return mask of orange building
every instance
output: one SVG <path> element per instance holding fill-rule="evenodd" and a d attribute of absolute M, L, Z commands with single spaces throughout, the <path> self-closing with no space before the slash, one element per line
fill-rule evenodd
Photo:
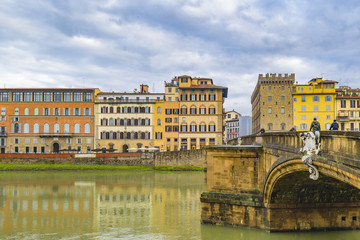
<path fill-rule="evenodd" d="M 94 107 L 94 101 L 99 89 L 81 89 L 66 88 L 62 89 L 0 89 L 0 106 L 1 110 L 0 127 L 0 153 L 48 153 L 64 151 L 66 150 L 83 153 L 88 152 L 94 147 L 94 126 L 95 122 Z"/>

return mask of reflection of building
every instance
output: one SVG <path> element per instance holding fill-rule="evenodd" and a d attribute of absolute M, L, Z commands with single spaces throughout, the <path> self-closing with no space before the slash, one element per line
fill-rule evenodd
<path fill-rule="evenodd" d="M 259 73 L 258 82 L 251 96 L 252 112 L 252 133 L 258 133 L 262 128 L 268 131 L 283 131 L 288 130 L 291 128 L 293 120 L 292 89 L 295 78 L 295 74 L 287 75 L 286 73 L 283 77 L 282 74 L 266 74 L 266 77 Z"/>
<path fill-rule="evenodd" d="M 162 102 L 164 94 L 158 93 L 148 93 L 148 85 L 141 85 L 140 91 L 134 91 L 134 93 L 125 93 L 112 92 L 110 93 L 102 92 L 97 95 L 96 103 L 96 140 L 97 148 L 106 148 L 115 149 L 121 152 L 126 152 L 138 149 L 143 151 L 150 148 L 154 148 L 154 124 L 154 120 L 155 104 L 158 102 Z"/>
<path fill-rule="evenodd" d="M 320 78 L 314 78 L 307 83 L 309 84 L 295 84 L 293 88 L 293 99 L 294 123 L 295 127 L 299 130 L 309 130 L 314 117 L 317 118 L 321 126 L 321 130 L 329 129 L 332 122 L 335 118 L 336 81 L 327 80 L 323 80 Z"/>
<path fill-rule="evenodd" d="M 207 145 L 223 144 L 223 103 L 227 95 L 227 88 L 214 85 L 212 79 L 206 78 L 193 78 L 184 75 L 184 76 L 175 77 L 170 83 L 165 83 L 166 94 L 165 111 L 165 130 L 164 137 L 167 150 L 186 149 L 199 149 Z M 176 138 L 178 131 L 178 140 Z M 174 101 L 177 103 L 172 103 Z"/>
<path fill-rule="evenodd" d="M 0 125 L 0 149 L 1 153 L 43 153 L 58 152 L 62 149 L 73 149 L 73 151 L 86 152 L 90 150 L 94 144 L 94 98 L 99 89 L 81 89 L 65 88 L 63 89 L 0 89 L 1 114 Z"/>
<path fill-rule="evenodd" d="M 336 109 L 335 116 L 339 124 L 339 130 L 346 131 L 360 131 L 360 89 L 352 89 L 346 86 L 340 86 L 336 91 Z"/>
<path fill-rule="evenodd" d="M 72 183 L 62 183 L 50 184 L 38 182 L 34 183 L 24 182 L 11 183 L 2 182 L 0 186 L 0 233 L 10 233 L 16 231 L 28 231 L 41 229 L 44 232 L 74 231 L 80 228 L 85 231 L 92 231 L 94 227 L 95 211 L 97 208 L 94 201 L 95 187 L 93 184 L 82 186 L 77 186 Z"/>
<path fill-rule="evenodd" d="M 226 142 L 232 139 L 240 137 L 239 136 L 239 117 L 242 115 L 237 112 L 233 110 L 231 111 L 225 112 L 225 135 L 224 133 L 225 138 L 225 142 Z"/>

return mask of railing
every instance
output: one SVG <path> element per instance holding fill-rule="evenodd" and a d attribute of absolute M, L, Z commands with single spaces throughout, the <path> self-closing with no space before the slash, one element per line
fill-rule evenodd
<path fill-rule="evenodd" d="M 71 133 L 40 133 L 40 135 L 39 133 L 40 137 L 71 137 L 74 135 Z"/>
<path fill-rule="evenodd" d="M 153 103 L 163 101 L 160 99 L 99 99 L 94 103 L 119 103 L 117 102 L 126 103 Z"/>

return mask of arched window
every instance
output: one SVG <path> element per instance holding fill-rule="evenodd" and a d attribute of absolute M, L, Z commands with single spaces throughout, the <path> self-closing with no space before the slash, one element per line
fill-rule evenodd
<path fill-rule="evenodd" d="M 131 107 L 128 107 L 127 110 L 128 113 L 131 113 Z"/>
<path fill-rule="evenodd" d="M 157 119 L 157 125 L 161 125 L 161 119 Z"/>
<path fill-rule="evenodd" d="M 33 128 L 33 133 L 39 133 L 39 124 L 38 123 L 34 123 Z"/>
<path fill-rule="evenodd" d="M 135 107 L 131 107 L 131 113 L 135 113 Z"/>
<path fill-rule="evenodd" d="M 109 132 L 106 132 L 106 139 L 109 139 L 110 137 L 110 136 Z"/>
<path fill-rule="evenodd" d="M 114 125 L 114 119 L 111 118 L 109 121 L 109 125 L 112 126 Z"/>
<path fill-rule="evenodd" d="M 204 123 L 200 123 L 199 130 L 201 132 L 206 132 L 206 124 Z"/>
<path fill-rule="evenodd" d="M 131 119 L 127 119 L 127 125 L 130 126 L 131 126 Z"/>
<path fill-rule="evenodd" d="M 19 115 L 19 108 L 15 108 L 14 116 L 15 115 Z"/>
<path fill-rule="evenodd" d="M 135 107 L 135 113 L 138 113 L 139 112 L 139 108 L 137 107 Z"/>
<path fill-rule="evenodd" d="M 120 119 L 120 126 L 123 126 L 124 124 L 124 119 Z"/>
<path fill-rule="evenodd" d="M 29 115 L 29 108 L 25 108 L 24 113 L 24 115 Z"/>
<path fill-rule="evenodd" d="M 134 132 L 131 132 L 130 139 L 134 139 Z"/>
<path fill-rule="evenodd" d="M 113 132 L 113 139 L 117 139 L 117 133 L 115 132 Z"/>
<path fill-rule="evenodd" d="M 60 127 L 58 123 L 55 123 L 54 126 L 54 133 L 60 133 Z"/>
<path fill-rule="evenodd" d="M 48 123 L 45 123 L 43 127 L 43 132 L 45 133 L 49 133 L 49 128 L 50 130 L 49 125 Z"/>
<path fill-rule="evenodd" d="M 91 131 L 89 122 L 88 124 L 87 122 L 84 126 L 84 133 L 90 133 Z"/>
<path fill-rule="evenodd" d="M 109 135 L 109 139 L 113 139 L 113 132 L 110 132 Z"/>
<path fill-rule="evenodd" d="M 119 107 L 117 107 L 117 113 L 121 113 L 121 108 Z"/>
<path fill-rule="evenodd" d="M 134 134 L 134 139 L 138 139 L 138 133 L 136 131 Z"/>
<path fill-rule="evenodd" d="M 26 133 L 29 133 L 29 124 L 28 123 L 24 123 L 24 131 L 22 132 Z"/>
<path fill-rule="evenodd" d="M 157 113 L 161 113 L 161 107 L 158 107 L 157 109 Z"/>
<path fill-rule="evenodd" d="M 192 132 L 196 132 L 197 130 L 197 125 L 195 123 L 191 123 L 190 127 L 190 131 Z"/>
<path fill-rule="evenodd" d="M 126 133 L 126 138 L 129 139 L 131 138 L 131 133 L 129 132 Z"/>
<path fill-rule="evenodd" d="M 137 126 L 139 125 L 139 120 L 138 119 L 134 119 L 134 125 Z"/>
<path fill-rule="evenodd" d="M 120 139 L 124 139 L 124 133 L 122 132 L 120 132 Z"/>
<path fill-rule="evenodd" d="M 281 123 L 281 130 L 285 130 L 286 128 L 286 124 L 285 123 Z"/>
<path fill-rule="evenodd" d="M 113 107 L 110 107 L 110 113 L 113 113 L 113 109 L 114 111 Z"/>
<path fill-rule="evenodd" d="M 145 132 L 142 132 L 141 135 L 141 139 L 145 139 Z"/>
<path fill-rule="evenodd" d="M 34 110 L 34 115 L 39 115 L 39 110 L 40 109 L 36 108 Z"/>
<path fill-rule="evenodd" d="M 64 125 L 64 133 L 70 133 L 70 124 L 66 123 Z"/>
<path fill-rule="evenodd" d="M 268 130 L 272 130 L 273 126 L 272 122 L 271 124 L 270 122 L 268 125 Z"/>
<path fill-rule="evenodd" d="M 135 124 L 135 120 L 133 119 L 131 119 L 131 126 L 134 126 Z"/>
<path fill-rule="evenodd" d="M 78 123 L 77 122 L 74 126 L 74 133 L 80 133 L 80 124 Z"/>

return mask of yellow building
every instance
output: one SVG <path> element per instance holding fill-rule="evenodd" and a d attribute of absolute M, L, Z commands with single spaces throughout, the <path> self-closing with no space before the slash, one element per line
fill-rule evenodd
<path fill-rule="evenodd" d="M 346 131 L 359 131 L 360 127 L 360 89 L 352 89 L 346 86 L 340 86 L 336 91 L 336 118 L 339 124 L 339 130 Z"/>
<path fill-rule="evenodd" d="M 165 119 L 165 112 L 164 101 L 163 99 L 155 102 L 154 107 L 153 119 L 154 125 L 154 148 L 156 148 L 160 151 L 164 151 L 165 150 L 164 139 Z"/>
<path fill-rule="evenodd" d="M 336 81 L 328 80 L 322 80 L 322 78 L 314 78 L 307 83 L 309 84 L 295 84 L 293 88 L 293 111 L 294 118 L 293 122 L 297 130 L 301 130 L 306 131 L 310 130 L 311 123 L 316 116 L 321 126 L 321 130 L 325 130 L 329 129 L 331 124 L 335 118 L 336 85 L 337 83 Z"/>

